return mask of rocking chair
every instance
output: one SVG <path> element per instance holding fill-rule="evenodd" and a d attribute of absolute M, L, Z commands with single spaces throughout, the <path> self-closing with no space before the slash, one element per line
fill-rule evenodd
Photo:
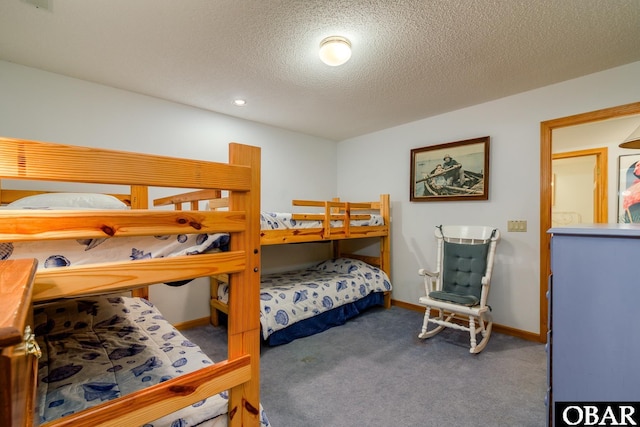
<path fill-rule="evenodd" d="M 436 227 L 435 234 L 438 244 L 436 273 L 421 269 L 417 273 L 424 277 L 426 295 L 418 299 L 420 304 L 426 306 L 422 329 L 418 337 L 422 339 L 430 338 L 447 327 L 470 332 L 470 353 L 480 353 L 485 347 L 491 334 L 492 320 L 487 302 L 495 250 L 500 234 L 496 228 L 481 226 L 440 226 Z M 468 327 L 459 321 L 460 317 L 468 318 Z M 433 318 L 429 317 L 432 309 L 438 310 L 438 315 Z M 476 338 L 477 333 L 482 333 L 482 339 L 478 344 Z M 428 331 L 430 323 L 436 326 Z"/>

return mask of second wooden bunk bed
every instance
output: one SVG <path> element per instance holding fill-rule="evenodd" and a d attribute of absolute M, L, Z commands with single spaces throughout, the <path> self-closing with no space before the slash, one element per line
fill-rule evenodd
<path fill-rule="evenodd" d="M 367 264 L 365 274 L 376 274 L 375 269 L 381 270 L 386 276 L 385 285 L 390 278 L 390 227 L 391 219 L 389 194 L 382 194 L 377 201 L 363 202 L 352 202 L 335 199 L 328 201 L 295 200 L 291 203 L 294 208 L 312 212 L 286 214 L 287 224 L 300 223 L 309 224 L 302 228 L 287 228 L 269 229 L 264 218 L 271 218 L 272 213 L 262 212 L 261 219 L 260 244 L 264 246 L 321 242 L 329 242 L 332 246 L 332 259 L 348 259 L 361 261 Z M 297 338 L 322 331 L 328 326 L 322 324 L 323 320 L 310 321 L 311 328 L 304 327 L 296 329 L 288 328 L 290 332 L 271 335 L 263 333 L 263 339 L 267 339 L 269 344 L 282 344 Z M 219 297 L 219 288 L 227 282 L 228 277 L 221 275 L 211 277 L 211 324 L 219 325 L 219 313 L 228 313 L 228 305 Z M 379 253 L 373 256 L 350 253 L 344 250 L 344 242 L 355 239 L 378 239 Z M 391 307 L 391 293 L 390 285 L 375 292 L 374 298 L 360 301 L 360 307 L 354 310 L 359 311 L 372 305 L 382 304 L 386 308 Z M 223 198 L 209 200 L 209 207 L 214 210 L 224 208 L 228 202 Z M 343 320 L 336 320 L 329 315 L 329 322 L 340 324 Z M 347 316 L 354 316 L 352 309 Z M 172 200 L 165 200 L 161 203 L 170 203 Z"/>

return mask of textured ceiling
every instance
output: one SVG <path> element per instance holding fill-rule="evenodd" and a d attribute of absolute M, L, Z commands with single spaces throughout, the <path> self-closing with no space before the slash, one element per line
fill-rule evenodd
<path fill-rule="evenodd" d="M 0 59 L 32 67 L 333 140 L 341 140 L 469 106 L 640 60 L 640 0 L 627 0 L 195 0 L 0 0 Z M 317 53 L 319 42 L 329 35 L 344 35 L 352 41 L 353 57 L 341 67 L 329 67 L 320 62 Z M 231 100 L 239 97 L 247 99 L 246 107 L 234 107 Z M 47 9 L 33 7 L 28 1 L 37 1 L 50 5 Z"/>

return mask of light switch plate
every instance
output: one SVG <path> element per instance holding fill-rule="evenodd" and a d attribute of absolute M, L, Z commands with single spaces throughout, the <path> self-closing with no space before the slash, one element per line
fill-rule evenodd
<path fill-rule="evenodd" d="M 509 220 L 508 223 L 507 231 L 510 232 L 526 232 L 527 230 L 527 221 L 525 220 Z"/>

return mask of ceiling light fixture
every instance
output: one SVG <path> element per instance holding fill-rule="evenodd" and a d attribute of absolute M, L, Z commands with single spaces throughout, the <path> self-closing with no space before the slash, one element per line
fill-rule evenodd
<path fill-rule="evenodd" d="M 246 104 L 246 100 L 242 99 L 235 99 L 233 102 L 234 105 L 237 106 L 245 106 Z"/>
<path fill-rule="evenodd" d="M 321 40 L 319 53 L 320 59 L 326 64 L 330 66 L 338 66 L 347 62 L 351 56 L 351 44 L 349 40 L 344 37 L 338 36 L 331 36 Z"/>
<path fill-rule="evenodd" d="M 640 126 L 638 126 L 619 146 L 620 148 L 635 149 L 640 149 Z"/>

